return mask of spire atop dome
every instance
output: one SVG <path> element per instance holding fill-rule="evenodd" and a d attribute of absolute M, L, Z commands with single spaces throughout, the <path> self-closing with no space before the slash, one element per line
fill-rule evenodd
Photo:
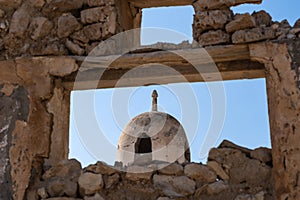
<path fill-rule="evenodd" d="M 157 111 L 157 100 L 158 94 L 156 90 L 153 90 L 152 97 L 152 111 Z"/>

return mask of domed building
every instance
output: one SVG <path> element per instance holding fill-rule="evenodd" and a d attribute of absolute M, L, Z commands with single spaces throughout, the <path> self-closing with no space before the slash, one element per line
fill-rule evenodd
<path fill-rule="evenodd" d="M 155 89 L 152 95 L 152 111 L 143 113 L 135 117 L 127 124 L 122 133 L 119 140 L 117 154 L 117 160 L 122 162 L 124 166 L 142 162 L 143 163 L 149 163 L 155 160 L 171 163 L 176 161 L 180 163 L 189 162 L 190 160 L 190 153 L 189 146 L 185 132 L 181 124 L 172 116 L 166 113 L 157 111 L 157 99 L 158 95 Z"/>

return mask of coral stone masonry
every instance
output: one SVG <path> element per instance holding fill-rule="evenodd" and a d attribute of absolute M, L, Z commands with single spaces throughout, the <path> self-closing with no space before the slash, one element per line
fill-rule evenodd
<path fill-rule="evenodd" d="M 285 20 L 278 22 L 272 21 L 272 17 L 265 11 L 235 14 L 231 10 L 232 6 L 248 3 L 260 4 L 262 0 L 92 0 L 0 0 L 0 199 L 29 200 L 71 200 L 78 199 L 91 200 L 114 199 L 152 199 L 159 200 L 178 199 L 239 200 L 243 199 L 262 200 L 300 200 L 300 103 L 299 99 L 300 77 L 300 20 L 291 25 Z M 218 147 L 210 150 L 207 165 L 185 161 L 181 163 L 174 162 L 162 169 L 159 162 L 152 162 L 145 165 L 117 166 L 111 167 L 100 161 L 83 169 L 77 160 L 68 160 L 69 136 L 70 94 L 73 89 L 86 89 L 141 86 L 146 79 L 150 83 L 164 84 L 181 82 L 180 77 L 151 70 L 146 74 L 133 76 L 124 83 L 117 82 L 128 71 L 140 65 L 159 63 L 173 68 L 191 82 L 213 81 L 216 73 L 212 67 L 212 62 L 224 80 L 266 78 L 272 150 L 264 148 L 250 150 L 225 141 Z M 139 46 L 140 30 L 136 29 L 127 39 L 119 40 L 112 38 L 119 33 L 141 27 L 142 8 L 181 5 L 193 5 L 195 12 L 193 26 L 194 43 L 183 42 L 179 45 L 160 43 L 124 53 L 123 49 Z M 192 64 L 179 55 L 186 55 L 199 66 L 203 66 L 203 76 L 199 76 Z M 202 59 L 203 52 L 207 52 L 211 59 Z M 95 74 L 103 73 L 100 82 Z M 90 53 L 96 48 L 101 53 L 97 54 Z M 104 41 L 110 46 L 97 46 Z M 108 68 L 104 68 L 107 61 L 112 61 Z M 143 171 L 145 167 L 152 170 Z"/>

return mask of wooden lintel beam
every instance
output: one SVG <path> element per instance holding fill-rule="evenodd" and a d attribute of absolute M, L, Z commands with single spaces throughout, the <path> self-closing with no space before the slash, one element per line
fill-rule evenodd
<path fill-rule="evenodd" d="M 188 62 L 195 66 L 200 65 L 211 63 L 216 63 L 232 61 L 241 60 L 245 60 L 250 59 L 249 50 L 248 45 L 227 45 L 223 46 L 217 46 L 213 47 L 201 48 L 190 49 L 157 51 L 144 53 L 133 53 L 122 55 L 103 56 L 97 57 L 73 57 L 79 61 L 84 61 L 81 67 L 82 70 L 86 69 L 95 68 L 104 68 L 117 69 L 130 69 L 135 67 L 153 63 L 158 63 L 164 65 L 181 65 Z"/>
<path fill-rule="evenodd" d="M 240 61 L 236 61 L 220 63 L 216 63 L 217 71 L 214 69 L 210 69 L 210 65 L 204 66 L 205 70 L 200 73 L 188 64 L 177 66 L 173 66 L 174 72 L 168 70 L 168 68 L 157 68 L 157 66 L 149 66 L 148 68 L 137 71 L 125 69 L 106 69 L 108 70 L 100 69 L 92 69 L 81 72 L 80 76 L 76 74 L 63 80 L 63 85 L 70 90 L 78 90 L 102 88 L 126 87 L 133 86 L 139 86 L 155 84 L 184 83 L 182 82 L 203 82 L 227 80 L 248 79 L 265 77 L 265 72 L 264 65 L 260 63 L 247 60 L 242 60 Z M 74 80 L 76 80 L 75 88 L 74 85 Z M 100 73 L 102 77 L 98 77 Z"/>
<path fill-rule="evenodd" d="M 134 6 L 140 8 L 160 7 L 171 6 L 179 6 L 192 5 L 193 1 L 194 0 L 128 0 L 128 2 L 132 4 Z"/>

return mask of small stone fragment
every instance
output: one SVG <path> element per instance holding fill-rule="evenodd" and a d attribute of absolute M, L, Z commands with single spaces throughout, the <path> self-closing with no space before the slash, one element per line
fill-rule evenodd
<path fill-rule="evenodd" d="M 192 163 L 187 165 L 184 168 L 184 172 L 188 177 L 201 182 L 206 183 L 211 183 L 215 181 L 216 181 L 217 177 L 215 173 L 212 171 L 206 166 L 199 164 Z"/>
<path fill-rule="evenodd" d="M 0 7 L 7 8 L 16 8 L 20 6 L 22 2 L 22 0 L 0 0 Z"/>
<path fill-rule="evenodd" d="M 161 190 L 164 194 L 165 195 L 171 197 L 182 197 L 193 194 L 195 191 L 195 187 L 196 185 L 194 181 L 185 176 L 181 176 L 177 177 L 162 175 L 154 175 L 153 180 L 154 187 Z"/>
<path fill-rule="evenodd" d="M 241 4 L 248 3 L 260 4 L 263 1 L 261 0 L 238 0 L 240 1 L 232 0 L 197 0 L 195 1 L 194 1 L 193 5 L 196 11 L 197 10 L 212 10 L 221 9 L 225 7 L 226 8 L 233 6 L 236 6 Z"/>
<path fill-rule="evenodd" d="M 223 180 L 228 180 L 229 178 L 228 174 L 224 171 L 222 167 L 215 161 L 208 161 L 207 164 L 207 166 L 213 170 L 216 174 L 217 175 Z"/>
<path fill-rule="evenodd" d="M 50 0 L 52 1 L 47 1 L 47 3 L 44 7 L 43 11 L 44 13 L 52 16 L 59 15 L 63 13 L 69 12 L 69 11 L 78 9 L 82 7 L 83 3 L 84 0 Z"/>
<path fill-rule="evenodd" d="M 36 40 L 43 37 L 48 35 L 53 27 L 53 23 L 46 18 L 44 17 L 37 17 L 33 19 L 32 20 L 30 26 L 31 34 L 31 38 L 34 40 Z"/>
<path fill-rule="evenodd" d="M 218 194 L 223 191 L 229 188 L 229 186 L 222 181 L 217 181 L 219 182 L 212 183 L 206 186 L 208 187 L 206 187 L 207 193 L 209 195 L 213 195 Z"/>
<path fill-rule="evenodd" d="M 104 184 L 103 183 L 102 175 L 100 174 L 94 174 L 89 172 L 85 172 L 87 173 L 84 173 L 80 176 L 78 181 L 79 187 L 79 191 L 82 196 L 88 195 L 92 195 L 101 190 L 102 189 Z"/>
<path fill-rule="evenodd" d="M 261 148 L 258 148 L 252 151 L 250 155 L 251 157 L 260 161 L 264 163 L 268 163 L 272 161 L 272 150 L 267 148 L 259 147 Z"/>
<path fill-rule="evenodd" d="M 71 41 L 67 39 L 66 44 L 66 46 L 72 53 L 80 56 L 84 54 L 85 52 L 86 51 L 79 46 L 80 45 L 75 44 Z"/>
<path fill-rule="evenodd" d="M 183 174 L 183 169 L 182 165 L 181 165 L 177 163 L 172 163 L 163 168 L 158 171 L 161 174 L 170 175 L 174 175 L 178 176 Z"/>
<path fill-rule="evenodd" d="M 71 13 L 66 13 L 68 14 L 63 14 L 58 20 L 58 28 L 57 33 L 60 38 L 67 37 L 73 32 L 76 30 L 79 30 L 81 27 L 80 23 L 77 20 Z"/>
<path fill-rule="evenodd" d="M 87 0 L 87 2 L 88 6 L 93 7 L 98 6 L 101 7 L 99 6 L 104 6 L 105 4 L 104 0 Z"/>
<path fill-rule="evenodd" d="M 295 23 L 293 27 L 294 28 L 300 28 L 300 17 Z"/>
<path fill-rule="evenodd" d="M 28 7 L 24 4 L 23 5 L 25 6 L 22 6 L 15 11 L 12 17 L 12 19 L 10 25 L 9 32 L 10 34 L 14 34 L 15 36 L 24 37 L 24 34 L 27 29 L 30 22 L 30 11 Z"/>
<path fill-rule="evenodd" d="M 37 191 L 38 196 L 42 198 L 43 199 L 44 199 L 48 198 L 48 194 L 45 188 L 43 186 L 41 189 L 40 187 Z"/>
<path fill-rule="evenodd" d="M 126 179 L 133 181 L 148 180 L 149 182 L 152 176 L 153 172 L 151 169 L 146 168 L 142 166 L 138 166 L 135 165 L 131 166 L 130 166 L 127 168 Z"/>
<path fill-rule="evenodd" d="M 244 14 L 238 14 L 235 16 L 233 21 L 229 22 L 226 26 L 226 31 L 229 33 L 234 32 L 238 30 L 246 29 L 250 28 L 254 28 L 256 25 L 254 18 L 248 13 Z"/>
<path fill-rule="evenodd" d="M 99 40 L 101 38 L 102 34 L 101 30 L 103 26 L 102 23 L 98 23 L 90 25 L 84 27 L 83 30 L 83 32 L 89 40 Z"/>
<path fill-rule="evenodd" d="M 259 27 L 248 30 L 240 30 L 235 32 L 232 36 L 232 41 L 234 44 L 245 43 L 254 42 L 264 40 L 273 39 L 275 38 L 275 34 L 274 30 L 270 27 Z"/>
<path fill-rule="evenodd" d="M 94 165 L 89 165 L 86 169 L 87 172 L 92 172 L 98 174 L 111 175 L 118 172 L 118 171 L 111 166 L 110 166 L 103 162 L 99 161 Z"/>
<path fill-rule="evenodd" d="M 45 0 L 29 0 L 29 2 L 31 5 L 32 6 L 38 8 L 42 8 L 45 4 L 46 3 Z"/>
<path fill-rule="evenodd" d="M 76 197 L 77 193 L 77 182 L 73 182 L 67 179 L 59 178 L 52 178 L 52 179 L 48 181 L 47 191 L 51 197 L 59 197 L 65 195 L 69 196 L 70 197 Z"/>
<path fill-rule="evenodd" d="M 114 174 L 110 176 L 109 175 L 105 181 L 105 188 L 108 189 L 115 184 L 119 182 L 120 177 L 119 174 L 115 173 L 117 174 Z"/>
<path fill-rule="evenodd" d="M 87 24 L 102 22 L 105 22 L 106 15 L 104 14 L 103 9 L 104 8 L 98 7 L 94 8 L 92 8 L 81 11 L 81 19 L 82 23 Z"/>
<path fill-rule="evenodd" d="M 199 38 L 200 45 L 205 46 L 221 44 L 228 43 L 230 42 L 230 38 L 229 34 L 228 34 L 221 30 L 216 30 L 218 31 L 210 31 L 201 35 Z"/>
<path fill-rule="evenodd" d="M 84 200 L 106 200 L 98 193 L 97 193 L 93 196 L 88 196 L 90 197 L 86 196 L 84 198 Z"/>
<path fill-rule="evenodd" d="M 204 11 L 200 11 L 195 14 L 193 28 L 194 26 L 194 31 L 201 33 L 208 30 L 213 30 L 222 29 L 224 28 L 226 23 L 230 21 L 232 18 L 232 11 L 231 11 L 228 9 L 224 10 L 220 10 Z"/>
<path fill-rule="evenodd" d="M 271 26 L 272 22 L 272 18 L 268 12 L 267 14 L 267 12 L 263 10 L 258 12 L 253 12 L 252 15 L 254 18 L 257 26 Z"/>

